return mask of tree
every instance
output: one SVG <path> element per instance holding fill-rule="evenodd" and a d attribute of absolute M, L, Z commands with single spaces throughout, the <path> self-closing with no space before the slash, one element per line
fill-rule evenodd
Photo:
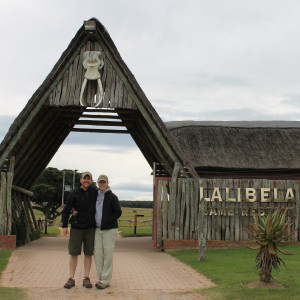
<path fill-rule="evenodd" d="M 279 248 L 288 244 L 290 236 L 288 230 L 290 225 L 289 221 L 286 221 L 287 207 L 282 213 L 280 208 L 277 208 L 272 215 L 270 211 L 267 216 L 262 216 L 259 214 L 254 214 L 254 223 L 247 230 L 254 238 L 257 246 L 252 249 L 259 249 L 259 250 L 256 256 L 256 266 L 260 271 L 259 273 L 261 282 L 269 283 L 273 277 L 272 277 L 271 273 L 274 268 L 278 272 L 281 264 L 285 265 L 283 260 L 278 256 L 278 252 L 282 253 L 286 255 L 292 255 L 289 253 Z"/>
<path fill-rule="evenodd" d="M 62 198 L 63 180 L 63 171 L 59 170 L 56 168 L 48 167 L 50 168 L 45 169 L 32 188 L 34 194 L 32 198 L 33 208 L 43 212 L 46 220 L 55 220 L 61 213 Z M 64 191 L 64 199 L 68 199 L 67 198 L 74 183 L 79 183 L 80 174 L 75 171 L 71 170 L 65 170 L 65 187 L 71 187 Z M 75 173 L 75 182 L 73 181 L 74 171 Z"/>

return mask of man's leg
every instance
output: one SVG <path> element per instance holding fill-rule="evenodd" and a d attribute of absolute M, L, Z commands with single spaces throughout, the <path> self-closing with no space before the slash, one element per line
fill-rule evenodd
<path fill-rule="evenodd" d="M 64 287 L 69 289 L 75 286 L 75 282 L 74 278 L 77 265 L 78 257 L 81 253 L 82 235 L 82 230 L 75 229 L 71 228 L 70 233 L 70 237 L 68 247 L 70 256 L 69 263 L 69 274 L 70 276 L 67 282 L 64 286 Z"/>
<path fill-rule="evenodd" d="M 72 256 L 70 255 L 69 267 L 70 277 L 70 278 L 74 278 L 77 265 L 78 260 L 78 256 Z"/>
<path fill-rule="evenodd" d="M 89 256 L 85 255 L 84 258 L 84 263 L 85 277 L 89 277 L 91 266 L 92 260 L 92 256 Z"/>
<path fill-rule="evenodd" d="M 75 286 L 75 282 L 74 278 L 77 265 L 78 257 L 79 256 L 74 256 L 70 255 L 69 264 L 69 274 L 70 276 L 67 282 L 64 286 L 64 288 L 70 289 L 71 288 L 74 286 Z"/>
<path fill-rule="evenodd" d="M 84 231 L 84 238 L 83 242 L 84 254 L 84 274 L 83 285 L 87 288 L 92 288 L 92 284 L 91 284 L 89 276 L 91 267 L 92 260 L 92 256 L 94 252 L 94 246 L 95 232 L 95 228 L 91 228 Z"/>

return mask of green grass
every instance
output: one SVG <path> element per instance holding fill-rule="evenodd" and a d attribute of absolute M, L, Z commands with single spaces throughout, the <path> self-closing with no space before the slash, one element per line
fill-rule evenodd
<path fill-rule="evenodd" d="M 122 207 L 122 215 L 119 220 L 119 231 L 122 237 L 141 236 L 151 236 L 152 234 L 152 227 L 153 209 L 145 208 L 132 208 Z M 136 235 L 134 235 L 134 218 L 135 214 L 142 215 L 144 215 L 144 217 L 137 217 Z"/>
<path fill-rule="evenodd" d="M 202 262 L 198 261 L 198 250 L 176 250 L 169 253 L 176 258 L 192 267 L 199 272 L 208 277 L 218 286 L 216 287 L 198 291 L 198 293 L 205 296 L 209 299 L 271 299 L 288 299 L 290 300 L 299 299 L 300 291 L 300 264 L 299 260 L 300 252 L 300 245 L 291 245 L 283 248 L 294 255 L 289 256 L 281 255 L 280 257 L 284 260 L 286 267 L 282 266 L 279 272 L 273 271 L 272 274 L 275 282 L 282 285 L 283 289 L 250 288 L 246 285 L 259 280 L 258 271 L 255 267 L 255 258 L 257 251 L 245 248 L 237 249 L 207 249 L 207 253 L 206 261 Z"/>
<path fill-rule="evenodd" d="M 134 228 L 125 227 L 121 227 L 120 226 L 119 231 L 122 237 L 127 237 L 140 236 L 151 236 L 152 234 L 152 227 L 151 229 L 142 227 L 143 228 L 137 227 L 135 236 L 134 233 Z"/>
<path fill-rule="evenodd" d="M 48 226 L 47 229 L 47 234 L 45 234 L 45 230 L 43 228 L 41 231 L 41 236 L 47 237 L 60 236 L 60 228 L 55 226 Z"/>
<path fill-rule="evenodd" d="M 40 231 L 41 236 L 45 237 L 49 237 L 58 236 L 60 235 L 60 229 L 61 225 L 60 216 L 56 219 L 55 219 L 52 226 L 47 225 L 47 234 L 45 234 L 45 230 L 43 227 Z M 44 219 L 45 218 L 44 214 L 40 211 L 38 210 L 34 210 L 33 209 L 36 220 L 38 220 L 38 218 Z"/>
<path fill-rule="evenodd" d="M 16 288 L 10 288 L 0 287 L 0 299 L 10 300 L 14 300 L 16 299 L 21 300 L 26 299 L 26 294 L 24 290 Z M 6 250 L 8 251 L 0 250 L 0 276 L 5 268 L 8 262 L 9 258 L 12 253 L 12 251 Z"/>

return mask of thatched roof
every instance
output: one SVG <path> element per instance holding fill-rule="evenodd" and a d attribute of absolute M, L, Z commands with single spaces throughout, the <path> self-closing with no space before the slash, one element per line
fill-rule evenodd
<path fill-rule="evenodd" d="M 213 176 L 248 177 L 279 178 L 299 177 L 300 173 L 300 122 L 294 121 L 257 121 L 249 122 L 243 121 L 239 122 L 189 121 L 165 122 L 174 140 L 175 147 L 182 156 L 184 161 L 196 170 L 200 176 Z"/>

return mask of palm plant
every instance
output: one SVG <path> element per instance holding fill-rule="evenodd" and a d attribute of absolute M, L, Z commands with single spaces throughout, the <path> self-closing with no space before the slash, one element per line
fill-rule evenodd
<path fill-rule="evenodd" d="M 280 247 L 289 244 L 289 240 L 290 236 L 288 230 L 290 223 L 286 219 L 288 208 L 286 208 L 282 213 L 282 209 L 278 208 L 273 213 L 269 212 L 267 216 L 266 215 L 254 214 L 254 223 L 248 228 L 248 232 L 252 235 L 258 247 L 253 247 L 253 249 L 259 249 L 259 250 L 256 256 L 256 266 L 260 271 L 259 273 L 260 277 L 260 281 L 268 283 L 273 279 L 271 273 L 274 268 L 278 272 L 281 264 L 285 265 L 284 261 L 278 256 L 278 252 L 287 255 L 291 254 L 279 248 Z"/>

